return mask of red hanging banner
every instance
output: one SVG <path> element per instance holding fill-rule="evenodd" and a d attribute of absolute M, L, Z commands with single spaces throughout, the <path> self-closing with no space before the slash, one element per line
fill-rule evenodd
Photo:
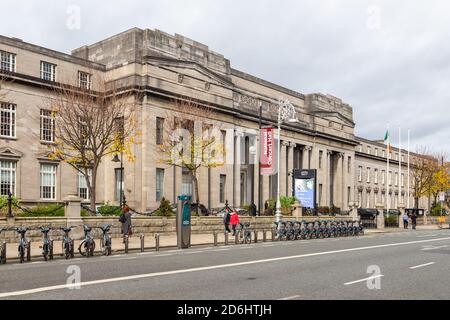
<path fill-rule="evenodd" d="M 262 128 L 260 132 L 260 159 L 261 175 L 272 175 L 276 173 L 275 163 L 276 165 L 275 156 L 275 152 L 274 147 L 275 149 L 274 136 L 274 128 Z"/>

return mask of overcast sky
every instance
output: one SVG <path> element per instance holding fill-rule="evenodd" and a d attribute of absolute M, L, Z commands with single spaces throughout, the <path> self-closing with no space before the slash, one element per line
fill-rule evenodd
<path fill-rule="evenodd" d="M 74 48 L 95 42 L 133 27 L 157 29 L 173 34 L 178 33 L 207 45 L 230 60 L 232 67 L 303 93 L 321 92 L 337 96 L 352 106 L 357 135 L 370 139 L 382 139 L 389 121 L 394 143 L 398 142 L 398 125 L 402 127 L 405 146 L 407 127 L 411 128 L 411 149 L 425 145 L 434 150 L 450 153 L 450 1 L 382 1 L 348 0 L 344 1 L 322 0 L 198 0 L 128 1 L 66 0 L 2 1 L 0 34 L 69 53 Z M 77 16 L 80 11 L 79 26 Z"/>

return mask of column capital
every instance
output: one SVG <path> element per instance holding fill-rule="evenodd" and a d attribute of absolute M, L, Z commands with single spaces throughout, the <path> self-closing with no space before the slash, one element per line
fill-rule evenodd
<path fill-rule="evenodd" d="M 292 142 L 290 142 L 290 146 L 293 148 L 294 148 L 298 145 L 296 143 Z"/>
<path fill-rule="evenodd" d="M 242 130 L 236 129 L 235 130 L 234 135 L 237 137 L 242 137 L 244 136 L 244 132 Z"/>
<path fill-rule="evenodd" d="M 327 150 L 327 155 L 332 155 L 333 153 L 333 151 L 331 150 Z"/>
<path fill-rule="evenodd" d="M 306 151 L 311 151 L 312 150 L 312 146 L 305 146 L 302 148 Z"/>
<path fill-rule="evenodd" d="M 283 140 L 281 143 L 282 146 L 290 146 L 290 142 L 288 141 Z"/>

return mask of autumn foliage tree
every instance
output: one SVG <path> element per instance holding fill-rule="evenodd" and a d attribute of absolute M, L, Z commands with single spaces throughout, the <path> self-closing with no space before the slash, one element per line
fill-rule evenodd
<path fill-rule="evenodd" d="M 411 174 L 413 194 L 414 202 L 414 208 L 417 209 L 419 208 L 419 199 L 424 196 L 429 196 L 432 191 L 435 180 L 435 175 L 438 170 L 439 165 L 437 159 L 433 156 L 428 153 L 426 148 L 421 147 L 418 151 L 419 156 L 412 157 L 411 166 Z"/>
<path fill-rule="evenodd" d="M 47 107 L 51 108 L 55 122 L 54 143 L 50 145 L 52 158 L 62 161 L 68 164 L 84 176 L 90 196 L 90 209 L 95 211 L 98 169 L 103 159 L 107 156 L 122 152 L 128 156 L 129 160 L 133 160 L 132 146 L 139 142 L 139 132 L 136 128 L 135 106 L 136 97 L 134 92 L 117 89 L 113 84 L 102 79 L 98 81 L 94 91 L 89 88 L 82 88 L 65 85 L 59 85 L 54 91 L 52 97 L 47 100 Z"/>
<path fill-rule="evenodd" d="M 223 166 L 225 162 L 225 148 L 220 127 L 212 125 L 214 115 L 214 111 L 207 107 L 198 104 L 189 99 L 180 99 L 174 101 L 175 107 L 173 112 L 167 112 L 162 132 L 163 138 L 159 146 L 160 162 L 169 165 L 173 165 L 188 170 L 192 179 L 195 202 L 200 203 L 198 176 L 200 168 L 213 168 Z"/>

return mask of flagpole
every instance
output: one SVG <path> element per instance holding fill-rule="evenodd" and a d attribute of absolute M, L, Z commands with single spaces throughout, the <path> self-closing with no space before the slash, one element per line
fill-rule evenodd
<path fill-rule="evenodd" d="M 389 166 L 390 148 L 390 142 L 389 123 L 387 126 L 387 131 L 388 135 L 387 140 L 387 168 L 386 172 L 387 180 L 386 178 L 387 184 L 386 207 L 387 213 L 389 213 L 390 205 L 389 187 L 390 183 L 389 174 Z"/>
<path fill-rule="evenodd" d="M 407 160 L 407 199 L 407 207 L 409 210 L 410 206 L 410 129 L 408 129 L 408 138 L 407 153 L 408 151 Z"/>
<path fill-rule="evenodd" d="M 398 190 L 399 188 L 398 198 L 397 205 L 398 203 L 397 210 L 400 204 L 401 196 L 401 166 L 402 162 L 401 157 L 401 128 L 399 125 L 399 165 L 398 182 Z"/>

